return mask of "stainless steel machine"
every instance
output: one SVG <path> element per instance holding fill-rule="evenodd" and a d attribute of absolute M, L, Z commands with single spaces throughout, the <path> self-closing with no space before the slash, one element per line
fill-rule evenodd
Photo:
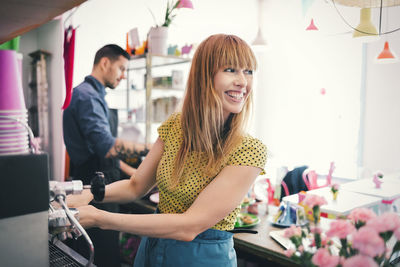
<path fill-rule="evenodd" d="M 93 266 L 94 249 L 93 244 L 86 232 L 79 223 L 79 214 L 77 210 L 69 209 L 64 201 L 67 194 L 80 194 L 84 188 L 80 181 L 64 182 L 49 181 L 48 154 L 25 154 L 21 155 L 0 156 L 0 179 L 1 183 L 0 206 L 0 265 L 18 267 L 40 267 L 87 266 Z M 61 242 L 70 236 L 76 238 L 81 235 L 86 239 L 91 253 L 90 258 L 87 260 Z"/>
<path fill-rule="evenodd" d="M 70 182 L 65 182 L 49 181 L 50 198 L 49 207 L 48 225 L 49 233 L 51 236 L 51 244 L 55 244 L 58 240 L 62 241 L 67 239 L 68 237 L 73 238 L 77 238 L 82 235 L 85 239 L 88 245 L 90 253 L 90 258 L 86 265 L 87 266 L 93 266 L 94 252 L 94 247 L 90 238 L 83 227 L 79 223 L 79 214 L 77 210 L 68 208 L 68 207 L 65 201 L 66 195 L 71 194 L 80 194 L 84 188 L 81 180 L 75 180 Z M 57 203 L 58 205 L 53 205 L 53 203 Z"/>

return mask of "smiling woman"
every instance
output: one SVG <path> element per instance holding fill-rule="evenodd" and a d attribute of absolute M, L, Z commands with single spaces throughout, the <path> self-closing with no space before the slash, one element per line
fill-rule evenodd
<path fill-rule="evenodd" d="M 232 113 L 239 113 L 242 109 L 247 98 L 250 93 L 252 88 L 253 76 L 252 77 L 253 71 L 247 69 L 225 68 L 221 68 L 216 74 L 214 79 L 215 89 L 219 95 L 221 99 L 224 113 L 224 119 L 227 120 L 228 116 Z"/>
<path fill-rule="evenodd" d="M 266 147 L 259 140 L 247 135 L 245 125 L 251 104 L 252 71 L 256 65 L 255 57 L 250 47 L 239 36 L 218 34 L 211 36 L 202 42 L 194 54 L 182 111 L 172 114 L 158 129 L 159 136 L 146 157 L 130 180 L 121 180 L 106 186 L 103 202 L 129 202 L 146 194 L 154 185 L 158 185 L 159 195 L 158 214 L 142 215 L 108 213 L 86 205 L 94 198 L 90 192 L 84 191 L 82 200 L 74 202 L 79 206 L 80 222 L 85 227 L 98 227 L 105 230 L 118 230 L 143 236 L 134 265 L 146 267 L 167 266 L 205 266 L 232 267 L 237 265 L 231 230 L 235 227 L 236 219 L 240 211 L 242 200 L 259 174 L 263 174 L 266 161 Z"/>

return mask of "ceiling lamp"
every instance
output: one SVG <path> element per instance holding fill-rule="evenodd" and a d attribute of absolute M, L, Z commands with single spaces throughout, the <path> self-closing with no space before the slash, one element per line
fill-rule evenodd
<path fill-rule="evenodd" d="M 400 0 L 383 0 L 385 1 L 379 0 L 332 0 L 338 4 L 351 7 L 368 8 L 375 8 L 383 6 L 386 7 L 395 6 L 400 5 Z"/>
<path fill-rule="evenodd" d="M 257 35 L 253 42 L 252 43 L 253 46 L 262 47 L 266 47 L 267 45 L 267 43 L 264 38 L 262 32 L 262 20 L 261 22 L 262 16 L 262 9 L 263 11 L 262 4 L 263 0 L 258 0 L 258 28 Z"/>
<path fill-rule="evenodd" d="M 348 26 L 354 30 L 353 37 L 366 37 L 369 39 L 374 36 L 378 37 L 382 35 L 392 33 L 396 31 L 400 30 L 400 27 L 393 30 L 382 32 L 382 13 L 383 7 L 389 7 L 396 6 L 400 5 L 400 0 L 331 0 L 336 10 L 342 19 Z M 360 24 L 355 28 L 349 23 L 339 11 L 336 4 L 338 4 L 350 7 L 357 7 L 361 8 L 360 15 Z M 375 27 L 371 21 L 371 8 L 379 8 L 379 26 L 377 31 Z M 374 38 L 375 40 L 378 38 Z"/>
<path fill-rule="evenodd" d="M 314 21 L 312 18 L 311 21 L 309 25 L 306 29 L 306 31 L 317 30 L 319 29 L 315 26 Z"/>
<path fill-rule="evenodd" d="M 380 54 L 378 55 L 377 60 L 378 63 L 392 63 L 397 61 L 397 57 L 392 53 L 389 47 L 389 45 L 388 41 L 385 41 L 384 48 Z"/>
<path fill-rule="evenodd" d="M 360 22 L 358 26 L 355 29 L 353 33 L 353 37 L 374 36 L 378 35 L 378 33 L 375 27 L 371 21 L 371 8 L 361 8 L 360 13 Z"/>

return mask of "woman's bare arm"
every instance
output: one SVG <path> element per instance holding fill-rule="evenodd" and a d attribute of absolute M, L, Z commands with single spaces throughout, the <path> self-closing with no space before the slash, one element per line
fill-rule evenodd
<path fill-rule="evenodd" d="M 224 168 L 221 172 L 199 195 L 193 204 L 185 213 L 179 214 L 148 214 L 144 215 L 122 214 L 112 213 L 96 209 L 90 206 L 86 206 L 79 209 L 81 213 L 81 223 L 86 227 L 99 227 L 103 229 L 110 229 L 142 235 L 154 237 L 168 238 L 187 241 L 194 239 L 198 234 L 213 226 L 225 217 L 239 205 L 261 170 L 257 167 L 241 166 L 229 166 Z"/>

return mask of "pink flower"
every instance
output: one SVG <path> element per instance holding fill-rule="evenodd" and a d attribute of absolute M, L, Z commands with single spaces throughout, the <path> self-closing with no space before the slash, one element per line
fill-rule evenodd
<path fill-rule="evenodd" d="M 350 234 L 354 231 L 356 230 L 353 224 L 346 220 L 335 220 L 330 224 L 330 228 L 326 233 L 327 236 L 330 237 L 339 237 L 340 239 L 344 239 Z"/>
<path fill-rule="evenodd" d="M 325 204 L 327 204 L 327 202 L 324 197 L 323 197 L 316 195 L 311 194 L 307 194 L 305 199 L 304 201 L 305 205 L 306 205 L 312 209 L 315 206 L 321 206 Z"/>
<path fill-rule="evenodd" d="M 298 247 L 298 251 L 301 253 L 305 252 L 304 251 L 304 247 L 305 246 L 301 245 Z"/>
<path fill-rule="evenodd" d="M 352 235 L 353 248 L 356 248 L 360 253 L 371 257 L 376 257 L 374 256 L 380 255 L 385 252 L 385 245 L 383 240 L 379 235 L 373 228 L 366 226 L 361 228 L 356 232 Z"/>
<path fill-rule="evenodd" d="M 320 234 L 322 233 L 322 229 L 320 227 L 316 226 L 310 226 L 310 230 L 312 234 L 313 233 L 316 234 L 314 233 Z"/>
<path fill-rule="evenodd" d="M 301 236 L 302 232 L 301 228 L 299 227 L 294 226 L 296 225 L 291 225 L 289 229 L 288 227 L 284 232 L 283 236 L 289 238 L 293 236 Z"/>
<path fill-rule="evenodd" d="M 378 267 L 378 264 L 371 258 L 360 254 L 352 257 L 351 257 L 344 261 L 344 262 L 342 266 L 345 267 Z"/>
<path fill-rule="evenodd" d="M 331 186 L 331 191 L 334 193 L 338 191 L 340 186 L 338 186 L 340 185 L 336 183 Z"/>
<path fill-rule="evenodd" d="M 381 233 L 389 231 L 393 231 L 400 227 L 400 218 L 396 213 L 390 212 L 388 212 L 372 219 L 367 222 L 366 226 L 370 227 L 374 229 L 379 233 Z"/>
<path fill-rule="evenodd" d="M 340 257 L 331 255 L 326 249 L 322 248 L 321 248 L 317 250 L 317 252 L 313 255 L 312 259 L 312 263 L 320 267 L 334 267 L 338 265 L 339 263 Z"/>
<path fill-rule="evenodd" d="M 365 223 L 371 219 L 376 217 L 376 215 L 372 210 L 365 208 L 358 208 L 353 210 L 352 210 L 348 217 L 353 223 L 363 222 Z"/>
<path fill-rule="evenodd" d="M 289 259 L 294 253 L 296 251 L 292 248 L 285 250 L 284 253 Z"/>

